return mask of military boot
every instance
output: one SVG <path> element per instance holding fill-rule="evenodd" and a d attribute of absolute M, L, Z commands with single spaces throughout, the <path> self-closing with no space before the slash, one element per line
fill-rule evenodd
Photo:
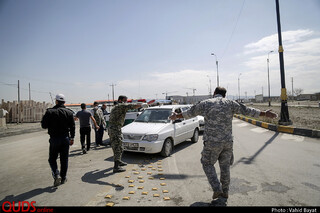
<path fill-rule="evenodd" d="M 120 160 L 119 162 L 120 164 L 118 165 L 123 166 L 127 166 L 127 163 L 123 161 Z"/>
<path fill-rule="evenodd" d="M 221 194 L 222 196 L 222 192 L 220 191 L 215 191 L 213 194 L 212 198 L 213 200 L 217 199 Z"/>
<path fill-rule="evenodd" d="M 119 165 L 121 164 L 120 161 L 115 161 L 114 164 L 113 173 L 117 173 L 126 171 L 127 170 L 123 168 Z"/>
<path fill-rule="evenodd" d="M 228 197 L 228 192 L 223 192 L 221 196 L 222 196 L 222 197 L 227 199 Z"/>

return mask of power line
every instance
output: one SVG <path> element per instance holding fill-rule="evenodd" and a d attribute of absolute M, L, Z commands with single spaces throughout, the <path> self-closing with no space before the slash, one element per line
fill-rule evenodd
<path fill-rule="evenodd" d="M 18 86 L 18 84 L 13 84 L 2 82 L 0 80 L 0 84 L 8 86 L 15 88 L 19 87 Z M 49 91 L 44 91 L 34 90 L 30 90 L 30 91 L 40 93 L 49 93 Z M 29 89 L 30 88 L 25 88 L 20 86 L 20 89 L 23 90 L 29 91 Z"/>
<path fill-rule="evenodd" d="M 3 82 L 0 82 L 0 84 L 1 84 L 12 87 L 17 88 L 18 84 L 11 84 Z"/>
<path fill-rule="evenodd" d="M 238 24 L 238 22 L 242 13 L 244 7 L 245 1 L 246 0 L 243 0 L 243 2 L 241 8 L 237 17 L 237 19 L 232 31 L 232 32 L 228 41 L 225 49 L 222 55 L 223 58 L 228 49 L 234 34 L 237 26 Z"/>

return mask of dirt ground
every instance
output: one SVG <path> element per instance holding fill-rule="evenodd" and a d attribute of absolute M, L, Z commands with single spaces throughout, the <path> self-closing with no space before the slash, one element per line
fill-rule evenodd
<path fill-rule="evenodd" d="M 320 107 L 315 105 L 316 104 L 311 105 L 307 105 L 291 103 L 289 101 L 288 106 L 290 120 L 294 123 L 293 124 L 292 126 L 296 127 L 320 130 Z M 274 103 L 270 108 L 267 103 L 263 104 L 247 104 L 247 106 L 257 108 L 261 110 L 264 110 L 271 109 L 275 112 L 280 116 L 280 111 L 281 109 L 280 104 Z M 280 118 L 275 119 L 271 119 L 263 117 L 260 117 L 259 119 L 266 122 L 271 123 L 277 124 Z"/>

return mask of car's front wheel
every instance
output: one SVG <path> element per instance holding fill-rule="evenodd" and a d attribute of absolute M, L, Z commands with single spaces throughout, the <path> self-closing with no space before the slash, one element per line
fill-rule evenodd
<path fill-rule="evenodd" d="M 161 153 L 160 154 L 165 157 L 167 157 L 171 155 L 173 149 L 172 140 L 169 138 L 167 138 L 164 142 Z"/>
<path fill-rule="evenodd" d="M 193 143 L 197 143 L 199 138 L 199 130 L 197 127 L 194 131 L 193 138 L 192 136 L 191 140 Z"/>

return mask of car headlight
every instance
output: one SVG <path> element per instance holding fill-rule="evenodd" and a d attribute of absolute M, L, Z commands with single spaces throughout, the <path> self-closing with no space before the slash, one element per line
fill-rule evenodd
<path fill-rule="evenodd" d="M 156 134 L 152 134 L 150 135 L 145 135 L 143 138 L 143 140 L 150 141 L 148 142 L 155 141 L 158 139 L 158 135 Z"/>

